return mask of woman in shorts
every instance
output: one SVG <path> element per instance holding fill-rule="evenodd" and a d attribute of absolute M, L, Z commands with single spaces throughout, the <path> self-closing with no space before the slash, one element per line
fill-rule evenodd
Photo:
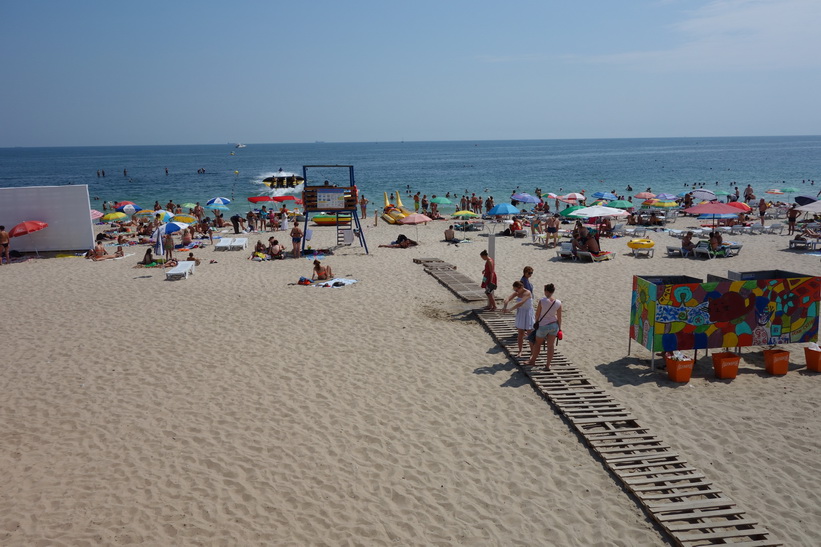
<path fill-rule="evenodd" d="M 553 356 L 556 337 L 561 329 L 562 313 L 562 302 L 552 296 L 555 291 L 555 287 L 552 283 L 544 286 L 544 292 L 545 296 L 539 302 L 535 315 L 537 319 L 539 326 L 536 332 L 536 339 L 531 351 L 531 357 L 528 365 L 535 366 L 538 357 L 543 343 L 547 341 L 547 357 L 545 368 L 549 371 Z"/>

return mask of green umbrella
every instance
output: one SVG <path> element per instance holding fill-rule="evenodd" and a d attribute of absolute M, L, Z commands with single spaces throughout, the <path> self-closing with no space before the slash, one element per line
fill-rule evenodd
<path fill-rule="evenodd" d="M 722 190 L 718 190 L 714 191 L 715 195 L 719 196 L 725 196 L 730 195 L 729 192 Z"/>
<path fill-rule="evenodd" d="M 196 207 L 196 203 L 186 203 L 184 204 L 183 204 L 179 207 L 186 208 L 192 208 Z"/>
<path fill-rule="evenodd" d="M 781 188 L 781 191 L 785 193 L 795 193 L 799 191 L 800 190 L 794 187 L 787 187 L 785 188 Z"/>
<path fill-rule="evenodd" d="M 442 204 L 452 204 L 451 200 L 445 197 L 435 197 L 430 200 L 431 203 Z"/>
<path fill-rule="evenodd" d="M 568 218 L 583 218 L 581 217 L 575 217 L 572 212 L 586 207 L 582 205 L 575 205 L 577 206 L 572 206 L 565 209 L 560 212 L 560 216 Z"/>
<path fill-rule="evenodd" d="M 617 208 L 623 209 L 627 209 L 635 207 L 636 205 L 629 201 L 625 200 L 617 200 L 608 203 L 607 206 Z"/>

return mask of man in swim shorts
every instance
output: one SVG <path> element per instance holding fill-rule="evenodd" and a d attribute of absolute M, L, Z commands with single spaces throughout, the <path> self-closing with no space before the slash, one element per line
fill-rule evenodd
<path fill-rule="evenodd" d="M 9 251 L 10 237 L 4 226 L 0 226 L 0 266 L 3 262 L 3 258 L 5 256 L 6 262 L 10 264 L 10 256 Z"/>

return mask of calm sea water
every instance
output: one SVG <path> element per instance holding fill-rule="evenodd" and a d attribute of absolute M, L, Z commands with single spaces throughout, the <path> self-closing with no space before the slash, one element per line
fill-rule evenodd
<path fill-rule="evenodd" d="M 586 190 L 588 195 L 601 190 L 628 195 L 650 188 L 655 192 L 679 193 L 701 182 L 708 188 L 729 190 L 751 184 L 759 195 L 769 188 L 795 187 L 799 193 L 815 195 L 821 188 L 821 136 L 801 137 L 699 138 L 511 141 L 272 144 L 250 144 L 239 150 L 230 145 L 28 148 L 0 149 L 0 187 L 77 184 L 88 184 L 92 198 L 117 201 L 128 199 L 148 208 L 158 199 L 163 205 L 170 199 L 177 203 L 204 202 L 215 196 L 233 197 L 232 211 L 244 211 L 250 206 L 245 198 L 271 192 L 260 181 L 280 169 L 301 173 L 303 165 L 354 165 L 356 182 L 373 205 L 381 205 L 384 192 L 413 190 L 432 195 L 471 193 L 494 196 L 497 202 L 506 201 L 514 189 L 532 193 L 535 188 L 558 193 Z M 309 180 L 319 184 L 326 179 L 337 185 L 348 184 L 347 169 L 317 168 L 309 170 Z M 97 170 L 105 170 L 106 177 L 97 177 Z M 92 201 L 92 208 L 102 204 Z"/>

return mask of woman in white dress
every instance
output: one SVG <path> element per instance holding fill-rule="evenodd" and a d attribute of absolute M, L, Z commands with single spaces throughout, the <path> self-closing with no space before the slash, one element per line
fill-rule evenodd
<path fill-rule="evenodd" d="M 515 326 L 518 332 L 518 352 L 516 356 L 520 357 L 522 352 L 524 339 L 533 328 L 534 320 L 534 312 L 532 300 L 532 293 L 526 289 L 521 281 L 514 281 L 513 286 L 514 292 L 504 300 L 503 313 L 516 311 Z M 509 310 L 507 305 L 515 299 L 515 303 Z"/>

